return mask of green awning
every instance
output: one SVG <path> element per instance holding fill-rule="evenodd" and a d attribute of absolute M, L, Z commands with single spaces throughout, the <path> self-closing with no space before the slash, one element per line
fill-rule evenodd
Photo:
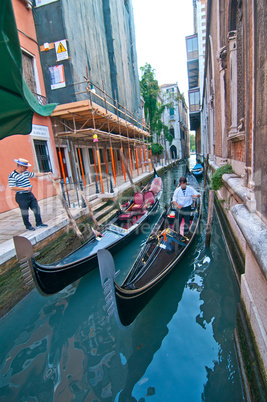
<path fill-rule="evenodd" d="M 0 139 L 17 134 L 29 134 L 32 130 L 32 122 L 33 112 L 43 116 L 50 116 L 57 104 L 40 105 L 35 97 L 30 90 L 23 78 L 22 65 L 22 57 L 14 15 L 11 0 L 0 0 L 0 55 L 1 59 L 0 64 Z"/>

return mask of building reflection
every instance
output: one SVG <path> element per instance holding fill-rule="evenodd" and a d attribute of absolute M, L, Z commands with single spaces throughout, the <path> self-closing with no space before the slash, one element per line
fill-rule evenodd
<path fill-rule="evenodd" d="M 77 286 L 71 285 L 49 302 L 37 313 L 33 309 L 32 324 L 26 329 L 21 326 L 23 337 L 19 336 L 14 341 L 13 345 L 7 353 L 1 365 L 1 394 L 9 400 L 22 400 L 29 398 L 40 400 L 63 401 L 75 399 L 85 401 L 112 401 L 120 392 L 119 401 L 133 400 L 132 391 L 136 383 L 141 379 L 168 332 L 168 324 L 177 308 L 190 272 L 190 267 L 180 272 L 177 270 L 147 306 L 132 325 L 124 331 L 120 330 L 115 322 L 106 315 L 105 304 L 97 272 L 89 277 L 83 278 Z M 152 396 L 157 388 L 155 383 L 149 390 Z M 168 300 L 164 300 L 166 291 L 168 295 Z"/>

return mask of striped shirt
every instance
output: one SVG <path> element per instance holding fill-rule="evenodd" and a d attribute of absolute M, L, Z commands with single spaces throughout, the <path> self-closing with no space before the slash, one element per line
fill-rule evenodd
<path fill-rule="evenodd" d="M 35 175 L 33 172 L 25 171 L 22 173 L 18 173 L 15 169 L 9 176 L 8 180 L 9 186 L 10 188 L 14 187 L 18 187 L 25 188 L 31 186 L 29 178 L 33 178 Z"/>

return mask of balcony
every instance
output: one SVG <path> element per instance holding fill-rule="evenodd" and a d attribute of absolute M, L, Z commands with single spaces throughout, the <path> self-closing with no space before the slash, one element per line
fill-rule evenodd
<path fill-rule="evenodd" d="M 48 104 L 48 99 L 45 97 L 41 95 L 34 92 L 32 92 L 35 97 L 40 105 L 44 105 L 43 106 Z"/>
<path fill-rule="evenodd" d="M 195 88 L 194 90 L 189 90 L 189 114 L 190 126 L 190 130 L 196 130 L 199 128 L 200 122 L 200 92 L 199 88 Z"/>
<path fill-rule="evenodd" d="M 189 85 L 189 89 L 193 88 L 198 87 L 199 83 L 199 62 L 198 41 L 198 35 L 196 34 L 194 35 L 188 36 L 186 37 L 187 59 L 188 81 Z"/>
<path fill-rule="evenodd" d="M 199 56 L 198 51 L 198 36 L 199 35 L 195 34 L 186 37 L 186 41 L 187 57 L 187 61 L 198 59 Z"/>

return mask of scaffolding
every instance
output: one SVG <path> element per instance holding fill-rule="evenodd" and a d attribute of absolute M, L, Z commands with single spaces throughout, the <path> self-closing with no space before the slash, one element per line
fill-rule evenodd
<path fill-rule="evenodd" d="M 89 99 L 58 105 L 51 116 L 53 125 L 55 140 L 58 146 L 65 140 L 71 143 L 70 150 L 73 162 L 72 167 L 77 181 L 82 179 L 85 186 L 85 180 L 81 153 L 79 147 L 77 155 L 74 151 L 74 145 L 79 146 L 81 143 L 92 147 L 95 169 L 95 173 L 100 185 L 102 193 L 104 192 L 102 175 L 102 170 L 99 150 L 99 146 L 103 146 L 106 175 L 109 175 L 106 154 L 106 148 L 110 149 L 113 179 L 116 187 L 116 177 L 118 173 L 115 161 L 114 148 L 122 151 L 128 167 L 124 167 L 123 158 L 120 160 L 122 172 L 126 181 L 126 170 L 130 171 L 133 177 L 133 170 L 136 169 L 139 176 L 139 166 L 143 169 L 150 165 L 148 161 L 150 157 L 147 142 L 149 142 L 150 136 L 149 127 L 141 120 L 128 110 L 115 99 L 111 98 L 105 91 L 97 86 L 85 76 L 85 81 L 76 84 L 86 84 L 86 91 L 78 92 L 76 94 L 88 93 Z M 62 155 L 59 152 L 59 162 L 63 172 Z M 66 184 L 66 179 L 63 173 L 63 179 Z"/>

